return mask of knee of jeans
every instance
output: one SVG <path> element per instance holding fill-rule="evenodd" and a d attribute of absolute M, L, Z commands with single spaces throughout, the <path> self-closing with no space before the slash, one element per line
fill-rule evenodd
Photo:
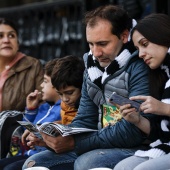
<path fill-rule="evenodd" d="M 27 167 L 28 168 L 33 167 L 35 165 L 35 161 L 31 160 L 29 162 L 28 161 L 26 165 Z"/>
<path fill-rule="evenodd" d="M 74 170 L 77 170 L 77 167 L 80 167 L 78 166 L 77 165 L 77 160 L 75 160 L 74 165 Z"/>

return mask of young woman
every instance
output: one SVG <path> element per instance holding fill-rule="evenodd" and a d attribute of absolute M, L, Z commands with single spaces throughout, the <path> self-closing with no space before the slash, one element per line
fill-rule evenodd
<path fill-rule="evenodd" d="M 120 107 L 121 112 L 124 118 L 135 125 L 145 133 L 151 140 L 155 139 L 156 141 L 150 144 L 150 149 L 147 151 L 137 151 L 134 156 L 127 158 L 120 162 L 115 166 L 114 170 L 124 170 L 122 169 L 131 170 L 150 170 L 152 169 L 157 170 L 161 170 L 170 169 L 170 125 L 169 127 L 170 121 L 170 61 L 170 17 L 164 14 L 151 14 L 140 21 L 134 29 L 132 33 L 132 37 L 134 44 L 139 51 L 139 57 L 143 59 L 145 63 L 149 66 L 151 70 L 150 79 L 150 84 L 151 88 L 152 96 L 136 96 L 129 98 L 132 100 L 142 100 L 143 102 L 140 107 L 140 108 L 145 114 L 150 113 L 158 115 L 157 121 L 151 119 L 149 120 L 143 117 L 137 113 L 135 108 L 131 108 L 129 104 Z M 155 98 L 161 98 L 161 101 Z M 164 88 L 162 89 L 162 85 Z"/>

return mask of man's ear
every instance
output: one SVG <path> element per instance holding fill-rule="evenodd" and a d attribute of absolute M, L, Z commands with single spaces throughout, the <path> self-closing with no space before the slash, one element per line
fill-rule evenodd
<path fill-rule="evenodd" d="M 120 37 L 123 42 L 123 43 L 127 43 L 129 35 L 129 34 L 130 33 L 127 29 L 122 32 L 124 33 L 121 33 Z"/>

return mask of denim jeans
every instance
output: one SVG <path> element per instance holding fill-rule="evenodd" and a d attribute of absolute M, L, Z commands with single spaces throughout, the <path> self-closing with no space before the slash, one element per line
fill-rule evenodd
<path fill-rule="evenodd" d="M 137 149 L 135 148 L 131 149 L 115 148 L 113 149 L 98 149 L 90 151 L 86 153 L 85 153 L 77 158 L 74 165 L 74 170 L 87 170 L 92 168 L 105 167 L 113 169 L 116 164 L 120 161 L 130 156 L 132 156 Z"/>
<path fill-rule="evenodd" d="M 34 164 L 31 166 L 43 166 L 48 168 L 51 170 L 87 170 L 91 168 L 102 167 L 114 168 L 115 165 L 121 160 L 133 155 L 135 151 L 139 149 L 140 148 L 127 149 L 119 148 L 116 148 L 112 149 L 98 149 L 85 153 L 77 158 L 77 156 L 75 152 L 71 152 L 60 154 L 58 154 L 54 152 L 49 150 L 43 151 L 32 156 L 28 158 L 26 162 L 24 164 L 22 170 L 23 170 L 28 167 L 28 163 L 31 162 Z"/>
<path fill-rule="evenodd" d="M 78 156 L 74 153 L 76 152 L 71 152 L 60 154 L 58 154 L 54 152 L 49 150 L 46 150 L 39 153 L 33 155 L 27 159 L 22 168 L 22 170 L 28 168 L 28 163 L 30 162 L 34 168 L 34 166 L 41 166 L 49 168 L 51 170 L 73 170 L 73 168 L 74 162 L 77 157 Z"/>
<path fill-rule="evenodd" d="M 157 158 L 151 159 L 150 159 L 147 157 L 142 157 L 132 156 L 120 162 L 115 166 L 114 170 L 166 170 L 170 169 L 170 154 L 168 154 Z"/>

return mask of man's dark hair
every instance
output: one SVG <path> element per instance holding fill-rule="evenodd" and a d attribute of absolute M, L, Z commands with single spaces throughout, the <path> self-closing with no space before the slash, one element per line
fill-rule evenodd
<path fill-rule="evenodd" d="M 86 13 L 84 20 L 85 25 L 89 27 L 94 27 L 98 23 L 100 19 L 107 20 L 111 23 L 112 27 L 112 28 L 111 32 L 119 38 L 120 38 L 120 34 L 124 31 L 127 30 L 131 31 L 130 30 L 132 27 L 132 20 L 125 10 L 122 7 L 118 6 L 111 5 L 107 5 L 105 6 L 101 6 L 93 10 Z"/>
<path fill-rule="evenodd" d="M 85 68 L 83 59 L 82 58 L 70 55 L 61 58 L 57 61 L 53 69 L 53 71 L 51 77 L 51 81 L 54 87 L 58 90 L 59 90 L 68 86 L 74 86 L 80 89 L 81 89 L 83 81 L 83 73 Z"/>

